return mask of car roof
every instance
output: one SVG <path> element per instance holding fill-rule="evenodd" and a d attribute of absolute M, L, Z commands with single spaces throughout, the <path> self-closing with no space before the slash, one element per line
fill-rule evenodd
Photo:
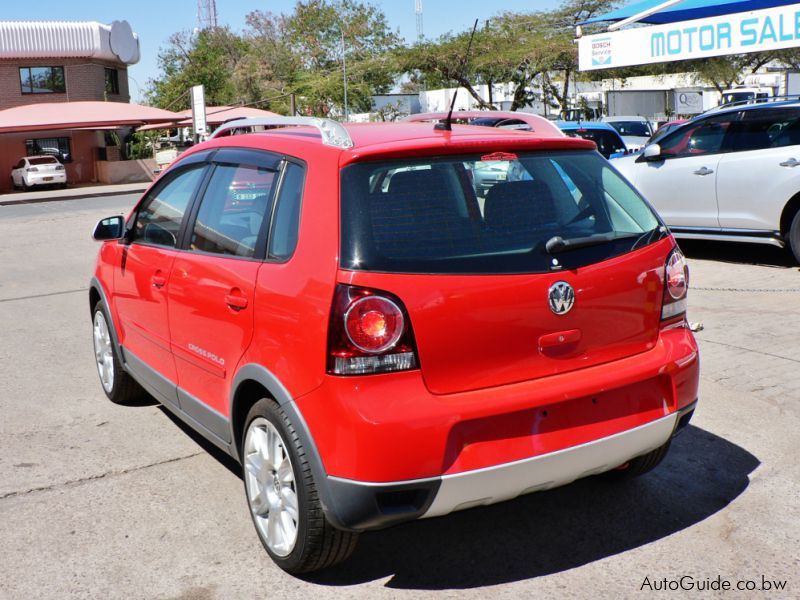
<path fill-rule="evenodd" d="M 769 108 L 796 107 L 800 107 L 800 102 L 796 99 L 790 99 L 786 100 L 761 102 L 743 101 L 742 103 L 735 102 L 728 105 L 722 105 L 712 108 L 698 116 L 704 116 L 708 114 L 719 114 L 734 111 L 745 111 L 765 109 Z"/>
<path fill-rule="evenodd" d="M 592 129 L 612 131 L 616 133 L 616 131 L 612 126 L 605 122 L 595 121 L 556 121 L 555 123 L 560 129 L 565 130 Z"/>
<path fill-rule="evenodd" d="M 197 145 L 183 154 L 182 158 L 206 149 L 226 147 L 244 147 L 284 153 L 298 157 L 311 156 L 338 156 L 339 165 L 343 165 L 363 159 L 394 158 L 406 158 L 418 155 L 443 154 L 465 154 L 482 152 L 575 149 L 593 149 L 596 145 L 588 140 L 567 137 L 553 125 L 546 131 L 527 131 L 454 124 L 451 131 L 435 130 L 433 122 L 405 122 L 387 123 L 351 123 L 343 124 L 353 143 L 353 147 L 345 148 L 323 145 L 318 131 L 308 126 L 294 126 L 266 131 L 218 137 Z"/>
<path fill-rule="evenodd" d="M 532 126 L 536 132 L 538 129 L 540 133 L 557 131 L 557 127 L 549 120 L 541 116 L 530 113 L 511 111 L 473 110 L 467 111 L 453 111 L 452 116 L 453 119 L 484 119 L 484 118 L 501 120 L 508 119 L 513 119 L 521 121 Z M 402 122 L 419 122 L 444 120 L 448 116 L 448 111 L 440 111 L 438 112 L 433 112 L 413 114 L 404 118 Z"/>
<path fill-rule="evenodd" d="M 605 116 L 601 119 L 605 122 L 628 121 L 638 121 L 647 122 L 648 120 L 647 118 L 642 116 L 636 115 L 632 115 L 630 116 Z"/>

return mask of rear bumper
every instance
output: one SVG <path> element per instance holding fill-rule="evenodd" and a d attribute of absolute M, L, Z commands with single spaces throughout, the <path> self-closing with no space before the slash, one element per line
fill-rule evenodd
<path fill-rule="evenodd" d="M 66 183 L 67 180 L 65 172 L 61 171 L 62 172 L 56 172 L 44 174 L 28 174 L 25 178 L 27 185 L 31 186 L 36 185 L 48 185 Z"/>
<path fill-rule="evenodd" d="M 328 518 L 342 528 L 357 531 L 384 527 L 408 520 L 446 515 L 452 512 L 512 499 L 518 496 L 567 484 L 574 480 L 608 471 L 632 459 L 660 447 L 688 423 L 694 409 L 695 402 L 684 409 L 638 427 L 574 447 L 513 462 L 456 474 L 411 481 L 378 484 L 328 477 L 327 484 L 329 495 Z"/>

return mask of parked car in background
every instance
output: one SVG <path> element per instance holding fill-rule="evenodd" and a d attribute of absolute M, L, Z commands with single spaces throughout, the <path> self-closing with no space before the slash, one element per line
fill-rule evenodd
<path fill-rule="evenodd" d="M 57 185 L 65 187 L 67 183 L 67 179 L 65 167 L 55 156 L 47 155 L 22 157 L 11 171 L 12 186 L 16 189 L 20 188 L 27 190 L 36 186 L 51 185 Z"/>
<path fill-rule="evenodd" d="M 676 119 L 674 120 L 665 122 L 660 124 L 645 145 L 648 145 L 656 142 L 667 134 L 688 121 L 687 119 Z"/>
<path fill-rule="evenodd" d="M 654 132 L 654 128 L 648 119 L 640 116 L 606 116 L 601 120 L 612 126 L 622 137 L 629 151 L 635 151 L 645 145 Z"/>
<path fill-rule="evenodd" d="M 456 123 L 515 130 L 532 131 L 540 133 L 555 133 L 561 130 L 551 121 L 543 117 L 529 113 L 510 111 L 473 111 L 453 111 L 451 116 L 452 122 Z M 402 121 L 409 122 L 441 122 L 448 117 L 448 111 L 440 112 L 419 113 L 408 116 Z"/>
<path fill-rule="evenodd" d="M 93 234 L 101 245 L 88 297 L 96 362 L 102 388 L 112 402 L 129 403 L 146 390 L 195 430 L 241 462 L 247 506 L 261 543 L 278 566 L 293 574 L 326 568 L 352 553 L 359 532 L 503 501 L 603 472 L 610 481 L 637 477 L 656 467 L 667 454 L 673 436 L 690 421 L 698 397 L 699 351 L 686 321 L 688 271 L 682 253 L 656 213 L 586 140 L 566 137 L 555 128 L 532 133 L 456 125 L 448 132 L 424 122 L 343 125 L 326 119 L 270 117 L 223 125 L 210 140 L 185 152 L 154 182 L 126 219 L 118 215 L 99 221 Z M 497 175 L 479 189 L 472 174 L 483 170 Z"/>
<path fill-rule="evenodd" d="M 676 236 L 680 238 L 736 241 L 788 246 L 800 262 L 800 168 L 800 102 L 794 100 L 718 107 L 684 124 L 645 148 L 641 154 L 616 160 L 615 165 L 654 205 Z"/>
<path fill-rule="evenodd" d="M 579 137 L 593 141 L 597 146 L 598 151 L 606 158 L 622 156 L 627 153 L 627 148 L 623 139 L 615 129 L 606 123 L 596 121 L 592 122 L 556 121 L 556 125 L 569 137 Z"/>

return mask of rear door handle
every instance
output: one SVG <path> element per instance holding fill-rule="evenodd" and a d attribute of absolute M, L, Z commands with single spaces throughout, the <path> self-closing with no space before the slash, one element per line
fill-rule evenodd
<path fill-rule="evenodd" d="M 787 160 L 780 163 L 779 164 L 780 166 L 785 167 L 792 167 L 792 168 L 797 166 L 800 165 L 800 162 L 798 161 L 794 158 L 791 158 Z"/>
<path fill-rule="evenodd" d="M 246 297 L 232 294 L 227 294 L 224 299 L 227 305 L 231 308 L 238 311 L 247 307 L 248 305 L 248 301 Z"/>
<path fill-rule="evenodd" d="M 708 175 L 714 173 L 714 170 L 708 168 L 704 166 L 699 169 L 693 171 L 694 174 L 703 176 Z"/>
<path fill-rule="evenodd" d="M 162 275 L 158 274 L 154 274 L 152 278 L 152 285 L 157 288 L 163 288 L 166 283 L 166 278 Z"/>

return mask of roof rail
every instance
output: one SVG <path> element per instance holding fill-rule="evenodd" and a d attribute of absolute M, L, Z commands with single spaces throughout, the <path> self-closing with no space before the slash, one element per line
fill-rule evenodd
<path fill-rule="evenodd" d="M 292 126 L 308 126 L 316 128 L 320 133 L 323 144 L 343 149 L 352 148 L 354 144 L 347 130 L 341 123 L 328 119 L 301 116 L 289 117 L 262 117 L 234 119 L 223 124 L 211 135 L 209 139 L 232 134 L 234 130 L 258 127 L 268 127 L 272 128 Z"/>
<path fill-rule="evenodd" d="M 789 95 L 783 95 L 760 98 L 754 98 L 739 100 L 719 105 L 708 109 L 701 114 L 706 114 L 737 107 L 752 105 L 758 105 L 771 103 L 792 102 L 792 101 L 796 102 L 800 101 L 800 94 L 793 94 Z"/>

